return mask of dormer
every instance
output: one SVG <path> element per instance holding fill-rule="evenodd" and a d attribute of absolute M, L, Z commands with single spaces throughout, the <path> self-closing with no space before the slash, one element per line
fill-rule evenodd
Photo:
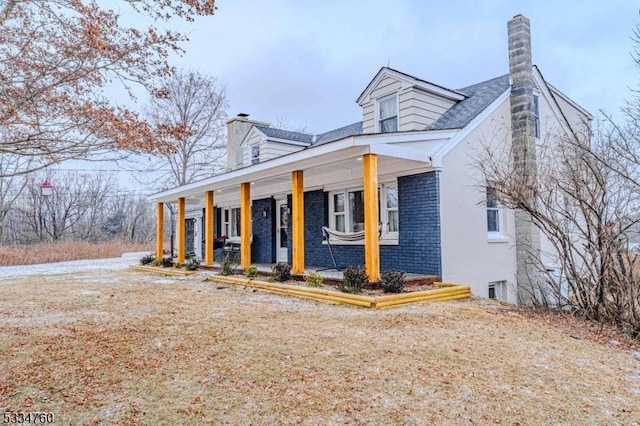
<path fill-rule="evenodd" d="M 243 166 L 248 166 L 262 162 L 301 150 L 311 145 L 313 141 L 313 136 L 308 134 L 279 129 L 266 126 L 254 125 L 247 134 L 241 143 L 241 147 L 243 154 Z"/>
<path fill-rule="evenodd" d="M 436 120 L 457 102 L 465 99 L 465 95 L 384 66 L 377 74 L 358 98 L 357 103 L 362 107 L 363 115 L 363 133 L 379 133 L 401 131 L 423 130 Z"/>

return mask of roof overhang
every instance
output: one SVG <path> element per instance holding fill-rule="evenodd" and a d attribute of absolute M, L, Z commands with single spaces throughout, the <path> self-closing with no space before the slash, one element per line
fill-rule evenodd
<path fill-rule="evenodd" d="M 358 98 L 357 103 L 361 106 L 365 103 L 369 102 L 371 93 L 381 80 L 387 77 L 400 81 L 402 88 L 415 87 L 423 91 L 437 95 L 450 100 L 457 101 L 465 99 L 465 95 L 456 91 L 449 89 L 392 69 L 387 67 L 382 67 Z"/>
<path fill-rule="evenodd" d="M 392 175 L 396 176 L 431 170 L 439 166 L 440 162 L 434 155 L 446 143 L 453 133 L 440 131 L 417 131 L 353 136 L 329 143 L 312 147 L 263 162 L 217 175 L 206 179 L 153 194 L 148 199 L 157 202 L 173 202 L 182 197 L 192 203 L 201 202 L 206 191 L 237 191 L 241 183 L 252 182 L 254 190 L 257 194 L 271 194 L 281 191 L 290 191 L 291 172 L 302 169 L 305 173 L 305 189 L 322 187 L 339 182 L 346 182 L 361 178 L 361 157 L 367 154 L 377 154 L 379 159 L 379 176 Z"/>

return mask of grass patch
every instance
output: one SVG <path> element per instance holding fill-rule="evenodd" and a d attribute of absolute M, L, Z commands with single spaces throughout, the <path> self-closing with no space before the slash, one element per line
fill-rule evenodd
<path fill-rule="evenodd" d="M 541 321 L 511 307 L 481 300 L 422 304 L 390 310 L 372 311 L 278 296 L 250 288 L 217 286 L 192 277 L 154 277 L 125 270 L 115 270 L 1 279 L 4 303 L 0 305 L 0 340 L 5 351 L 0 356 L 0 404 L 6 411 L 53 411 L 60 424 L 439 424 L 633 424 L 640 416 L 637 402 L 639 361 L 627 349 L 579 336 L 576 326 L 567 322 L 567 329 Z"/>

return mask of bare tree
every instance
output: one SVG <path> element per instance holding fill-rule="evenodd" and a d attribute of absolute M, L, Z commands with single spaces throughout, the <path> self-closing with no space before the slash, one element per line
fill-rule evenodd
<path fill-rule="evenodd" d="M 154 173 L 154 181 L 161 181 L 164 188 L 181 185 L 211 176 L 223 169 L 223 160 L 226 154 L 225 128 L 227 101 L 224 87 L 220 87 L 215 78 L 193 72 L 178 72 L 168 79 L 163 90 L 164 96 L 152 98 L 145 113 L 158 138 L 172 149 L 158 153 L 146 170 Z M 159 177 L 157 170 L 162 170 Z"/>
<path fill-rule="evenodd" d="M 152 207 L 148 202 L 145 197 L 134 197 L 127 195 L 123 195 L 113 198 L 109 201 L 108 210 L 109 213 L 104 217 L 102 227 L 102 234 L 104 238 L 111 239 L 117 238 L 126 242 L 139 243 L 147 243 L 151 241 L 155 238 L 155 228 L 154 213 Z"/>
<path fill-rule="evenodd" d="M 540 305 L 568 308 L 594 320 L 616 324 L 634 336 L 640 334 L 640 265 L 636 254 L 629 251 L 627 241 L 640 222 L 640 187 L 629 171 L 637 169 L 637 145 L 632 149 L 615 127 L 608 126 L 608 131 L 599 128 L 595 136 L 588 131 L 580 135 L 553 138 L 539 147 L 537 174 L 524 186 L 512 167 L 509 143 L 501 147 L 486 148 L 477 164 L 486 182 L 497 192 L 501 203 L 506 207 L 527 213 L 548 242 L 549 249 L 541 256 L 531 256 L 539 259 L 537 281 L 531 299 Z"/>
<path fill-rule="evenodd" d="M 26 242 L 66 240 L 96 240 L 100 238 L 101 222 L 106 207 L 108 196 L 114 189 L 114 180 L 112 175 L 101 174 L 95 175 L 68 172 L 56 176 L 53 194 L 47 197 L 42 197 L 40 185 L 44 179 L 52 180 L 51 175 L 37 174 L 30 175 L 25 192 L 25 198 L 20 207 L 23 222 L 25 226 L 21 240 Z"/>
<path fill-rule="evenodd" d="M 277 116 L 271 125 L 273 127 L 279 129 L 287 130 L 300 133 L 308 133 L 309 131 L 306 124 L 293 123 L 285 117 Z"/>
<path fill-rule="evenodd" d="M 31 159 L 10 155 L 0 155 L 0 176 L 5 176 L 0 178 L 0 245 L 5 241 L 5 231 L 8 226 L 7 220 L 16 203 L 22 195 L 27 183 L 27 179 L 23 176 L 17 175 L 16 172 L 27 166 Z"/>
<path fill-rule="evenodd" d="M 0 154 L 31 158 L 22 168 L 0 172 L 0 177 L 31 172 L 68 159 L 86 158 L 92 154 L 108 152 L 123 148 L 139 151 L 172 149 L 156 138 L 147 123 L 131 110 L 115 104 L 105 96 L 105 85 L 119 83 L 132 94 L 134 85 L 148 89 L 156 96 L 163 96 L 155 83 L 171 74 L 172 68 L 168 62 L 169 55 L 174 52 L 181 53 L 180 45 L 187 40 L 185 36 L 173 31 L 162 31 L 152 26 L 145 28 L 129 28 L 120 22 L 118 12 L 100 6 L 94 1 L 72 0 L 7 0 L 0 2 L 0 143 Z M 214 0 L 123 0 L 137 12 L 165 22 L 175 16 L 191 21 L 198 15 L 212 15 L 215 9 Z"/>

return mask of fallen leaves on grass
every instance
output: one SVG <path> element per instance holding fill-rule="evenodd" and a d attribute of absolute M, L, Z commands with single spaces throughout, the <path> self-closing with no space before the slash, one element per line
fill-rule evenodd
<path fill-rule="evenodd" d="M 374 311 L 280 296 L 232 286 L 220 290 L 218 283 L 202 282 L 202 277 L 159 278 L 127 271 L 109 271 L 109 280 L 97 280 L 101 272 L 17 279 L 2 288 L 6 303 L 0 305 L 0 377 L 11 379 L 0 382 L 0 405 L 8 410 L 52 411 L 62 424 L 301 424 L 633 424 L 640 415 L 635 405 L 640 391 L 639 362 L 621 347 L 573 337 L 577 330 L 558 328 L 559 321 L 550 317 L 538 321 L 521 310 L 481 300 L 422 304 L 382 311 Z"/>

